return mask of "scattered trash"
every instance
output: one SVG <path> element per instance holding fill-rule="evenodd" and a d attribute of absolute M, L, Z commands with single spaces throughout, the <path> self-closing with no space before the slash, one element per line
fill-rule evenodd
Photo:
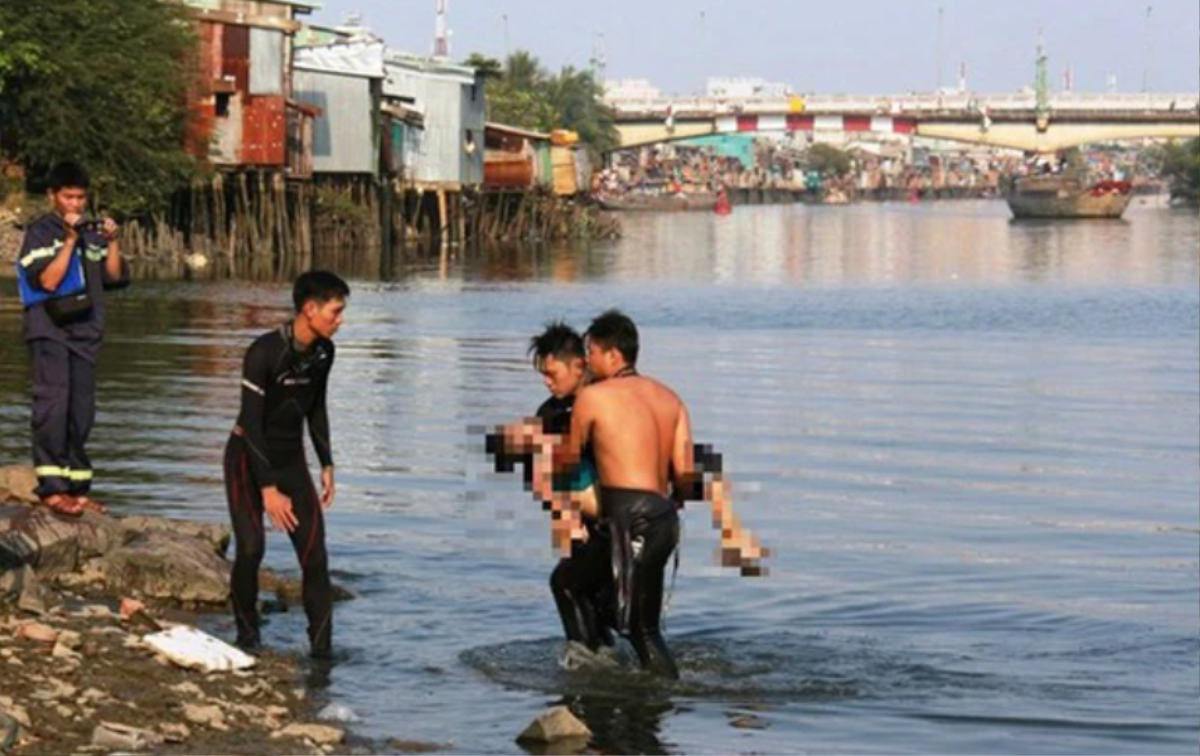
<path fill-rule="evenodd" d="M 142 639 L 144 643 L 177 665 L 206 672 L 239 670 L 253 667 L 256 662 L 255 658 L 228 644 L 195 628 L 183 625 L 146 636 Z"/>
<path fill-rule="evenodd" d="M 140 751 L 159 746 L 164 743 L 164 737 L 154 732 L 118 723 L 102 722 L 94 730 L 92 740 L 93 745 L 117 751 Z"/>
<path fill-rule="evenodd" d="M 361 721 L 360 717 L 350 708 L 342 704 L 334 703 L 330 703 L 321 710 L 317 715 L 317 719 L 324 721 L 331 721 L 347 723 L 357 722 Z"/>
<path fill-rule="evenodd" d="M 20 625 L 17 631 L 17 637 L 27 639 L 36 642 L 52 644 L 58 639 L 58 632 L 49 626 L 34 622 L 31 622 Z"/>
<path fill-rule="evenodd" d="M 155 633 L 164 629 L 154 618 L 150 616 L 144 603 L 136 599 L 122 598 L 120 606 L 120 616 L 122 621 Z"/>

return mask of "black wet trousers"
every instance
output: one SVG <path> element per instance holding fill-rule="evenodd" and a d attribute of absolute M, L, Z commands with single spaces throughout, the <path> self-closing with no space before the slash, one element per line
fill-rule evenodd
<path fill-rule="evenodd" d="M 253 479 L 248 457 L 249 450 L 244 440 L 236 434 L 230 437 L 224 456 L 224 474 L 228 504 L 236 543 L 236 553 L 231 575 L 231 593 L 239 645 L 254 646 L 259 644 L 258 576 L 265 549 L 264 510 L 261 486 Z M 304 458 L 301 454 L 293 463 L 279 468 L 278 490 L 291 498 L 297 524 L 290 537 L 302 570 L 302 590 L 312 656 L 327 657 L 331 652 L 332 626 L 332 592 L 328 564 L 322 508 Z"/>
<path fill-rule="evenodd" d="M 610 628 L 615 625 L 615 602 L 611 550 L 611 538 L 606 526 L 589 523 L 587 527 L 589 537 L 586 543 L 573 542 L 571 556 L 561 560 L 550 576 L 550 585 L 567 639 L 583 644 L 594 652 L 602 646 L 614 646 L 614 639 Z"/>
<path fill-rule="evenodd" d="M 679 521 L 676 503 L 658 493 L 626 489 L 600 488 L 601 510 L 608 519 L 612 541 L 612 568 L 616 577 L 618 602 L 618 630 L 632 642 L 642 668 L 675 679 L 679 678 L 677 667 L 661 633 L 666 565 L 679 543 Z"/>
<path fill-rule="evenodd" d="M 84 449 L 94 423 L 96 408 L 96 366 L 63 343 L 49 339 L 36 339 L 28 342 L 32 371 L 33 400 L 32 409 L 32 436 L 33 456 L 38 482 L 36 493 L 43 498 L 58 494 L 84 495 L 90 491 L 93 475 L 90 459 Z"/>

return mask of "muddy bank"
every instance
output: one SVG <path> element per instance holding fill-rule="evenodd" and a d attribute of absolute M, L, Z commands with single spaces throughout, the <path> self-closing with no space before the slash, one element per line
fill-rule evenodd
<path fill-rule="evenodd" d="M 0 752 L 18 754 L 100 753 L 138 751 L 161 753 L 244 753 L 248 754 L 418 752 L 436 749 L 435 744 L 364 741 L 347 735 L 340 722 L 319 720 L 329 669 L 299 656 L 264 652 L 251 670 L 204 673 L 176 665 L 143 642 L 146 635 L 175 624 L 202 625 L 205 613 L 224 611 L 228 597 L 228 529 L 221 525 L 146 517 L 119 518 L 89 514 L 77 518 L 63 517 L 34 504 L 32 469 L 0 467 Z M 263 572 L 264 593 L 277 609 L 299 601 L 297 581 Z"/>

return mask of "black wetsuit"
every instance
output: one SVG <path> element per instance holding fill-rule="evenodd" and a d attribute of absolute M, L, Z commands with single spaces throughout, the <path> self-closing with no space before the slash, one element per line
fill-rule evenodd
<path fill-rule="evenodd" d="M 326 400 L 328 378 L 334 359 L 333 343 L 321 338 L 302 352 L 295 348 L 290 324 L 257 338 L 245 355 L 242 383 L 242 398 L 238 424 L 225 447 L 224 472 L 229 508 L 236 540 L 236 556 L 231 577 L 232 600 L 240 645 L 254 647 L 259 644 L 258 573 L 265 549 L 263 487 L 275 486 L 291 500 L 297 524 L 290 536 L 303 572 L 303 601 L 309 625 L 308 630 L 313 656 L 326 656 L 331 652 L 332 624 L 332 598 L 322 510 L 307 464 L 302 441 L 305 420 L 322 468 L 333 466 Z"/>
<path fill-rule="evenodd" d="M 615 645 L 611 629 L 615 624 L 615 598 L 610 539 L 607 524 L 588 519 L 584 523 L 589 537 L 585 543 L 572 541 L 570 557 L 561 559 L 550 576 L 550 587 L 568 640 L 583 644 L 594 651 L 601 647 Z M 537 416 L 542 419 L 544 430 L 549 433 L 564 434 L 569 431 L 574 400 L 574 396 L 563 398 L 550 398 L 538 409 Z"/>
<path fill-rule="evenodd" d="M 678 670 L 662 636 L 661 629 L 666 565 L 678 546 L 680 531 L 677 502 L 652 491 L 600 487 L 599 492 L 600 509 L 608 523 L 611 536 L 611 570 L 615 574 L 618 600 L 617 629 L 630 640 L 644 669 L 678 679 Z"/>

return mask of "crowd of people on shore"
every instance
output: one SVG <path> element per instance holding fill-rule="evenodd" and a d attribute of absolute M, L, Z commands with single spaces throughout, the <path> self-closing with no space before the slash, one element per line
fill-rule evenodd
<path fill-rule="evenodd" d="M 721 189 L 786 190 L 805 193 L 813 200 L 840 198 L 846 201 L 987 198 L 1003 196 L 1014 179 L 1037 169 L 1028 156 L 1014 150 L 979 148 L 911 147 L 893 142 L 866 142 L 843 147 L 802 145 L 788 141 L 756 138 L 736 157 L 715 145 L 668 144 L 615 153 L 608 167 L 595 174 L 594 193 L 609 197 L 636 194 L 715 193 Z M 1091 174 L 1108 179 L 1130 177 L 1142 184 L 1152 184 L 1142 151 L 1094 149 L 1081 154 Z"/>

